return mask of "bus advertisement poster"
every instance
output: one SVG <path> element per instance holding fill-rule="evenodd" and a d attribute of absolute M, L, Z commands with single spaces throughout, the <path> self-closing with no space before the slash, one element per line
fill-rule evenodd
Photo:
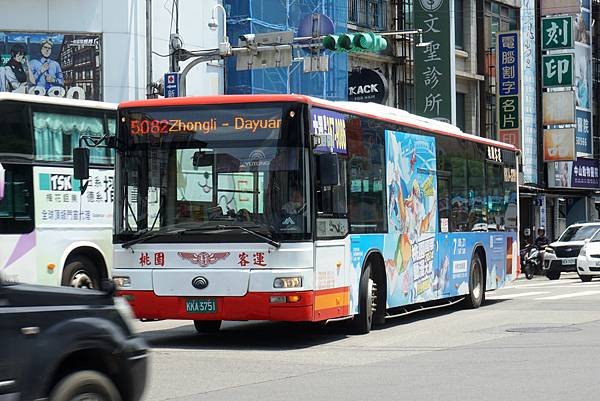
<path fill-rule="evenodd" d="M 112 227 L 114 189 L 113 184 L 114 174 L 113 170 L 91 170 L 89 182 L 86 190 L 82 196 L 80 192 L 80 181 L 73 178 L 71 169 L 48 167 L 34 167 L 34 174 L 36 218 L 38 227 L 79 226 L 83 223 L 93 226 Z"/>
<path fill-rule="evenodd" d="M 93 100 L 102 101 L 102 73 L 101 34 L 42 32 L 33 33 L 21 32 L 0 32 L 0 92 L 8 92 L 23 93 L 46 96 Z"/>

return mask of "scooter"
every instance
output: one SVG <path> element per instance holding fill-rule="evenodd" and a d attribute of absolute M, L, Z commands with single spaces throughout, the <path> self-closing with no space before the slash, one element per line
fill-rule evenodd
<path fill-rule="evenodd" d="M 539 269 L 540 259 L 540 251 L 534 245 L 529 245 L 521 250 L 521 269 L 525 274 L 526 278 L 530 280 L 534 277 L 535 272 Z"/>

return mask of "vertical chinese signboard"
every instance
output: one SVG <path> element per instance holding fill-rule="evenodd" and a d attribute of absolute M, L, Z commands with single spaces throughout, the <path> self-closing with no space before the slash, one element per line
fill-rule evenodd
<path fill-rule="evenodd" d="M 497 111 L 498 115 L 497 122 L 498 126 L 499 140 L 520 147 L 520 106 L 519 75 L 519 33 L 515 31 L 513 32 L 505 32 L 497 34 L 497 43 L 496 47 L 497 61 L 497 88 L 496 92 L 497 100 Z"/>
<path fill-rule="evenodd" d="M 577 116 L 576 127 L 576 144 L 578 156 L 590 156 L 592 153 L 592 119 L 591 115 L 592 83 L 592 74 L 591 17 L 590 0 L 582 0 L 581 5 L 580 13 L 575 16 L 574 23 L 575 56 L 574 71 L 574 82 L 576 98 L 576 112 Z"/>
<path fill-rule="evenodd" d="M 522 126 L 521 132 L 522 136 L 521 145 L 522 153 L 523 179 L 523 183 L 538 184 L 538 167 L 537 163 L 538 155 L 538 136 L 537 113 L 538 91 L 537 87 L 536 38 L 536 0 L 522 0 L 520 12 L 521 42 L 521 79 L 523 84 L 521 88 L 522 92 L 521 122 Z"/>
<path fill-rule="evenodd" d="M 415 0 L 414 5 L 414 11 L 415 27 L 423 30 L 423 42 L 428 44 L 422 47 L 415 47 L 415 76 L 416 114 L 455 124 L 456 118 L 455 87 L 454 25 L 453 0 Z"/>

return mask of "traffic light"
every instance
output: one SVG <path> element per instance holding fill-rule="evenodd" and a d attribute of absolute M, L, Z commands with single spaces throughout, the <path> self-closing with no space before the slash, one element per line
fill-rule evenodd
<path fill-rule="evenodd" d="M 328 35 L 323 38 L 322 43 L 324 48 L 332 51 L 349 52 L 378 52 L 387 49 L 387 42 L 385 38 L 372 32 L 356 32 L 358 33 L 346 34 L 338 34 Z"/>

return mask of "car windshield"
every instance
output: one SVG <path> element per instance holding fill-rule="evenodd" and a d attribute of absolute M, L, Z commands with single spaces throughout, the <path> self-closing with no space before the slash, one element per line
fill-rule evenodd
<path fill-rule="evenodd" d="M 596 234 L 600 228 L 600 225 L 588 225 L 584 226 L 571 226 L 563 233 L 559 239 L 560 242 L 583 241 L 590 238 Z"/>
<path fill-rule="evenodd" d="M 124 113 L 119 135 L 121 142 L 117 154 L 119 169 L 116 186 L 115 201 L 119 208 L 115 215 L 117 240 L 128 241 L 144 233 L 181 227 L 200 235 L 215 237 L 215 228 L 219 228 L 218 237 L 228 236 L 235 240 L 240 240 L 240 231 L 247 233 L 249 229 L 278 240 L 296 240 L 308 238 L 310 231 L 310 208 L 307 181 L 308 150 L 305 146 L 301 128 L 301 114 L 295 105 L 262 105 L 238 106 L 206 106 L 128 110 Z M 175 241 L 198 241 L 187 234 Z M 223 226 L 232 226 L 230 230 L 222 230 Z"/>

